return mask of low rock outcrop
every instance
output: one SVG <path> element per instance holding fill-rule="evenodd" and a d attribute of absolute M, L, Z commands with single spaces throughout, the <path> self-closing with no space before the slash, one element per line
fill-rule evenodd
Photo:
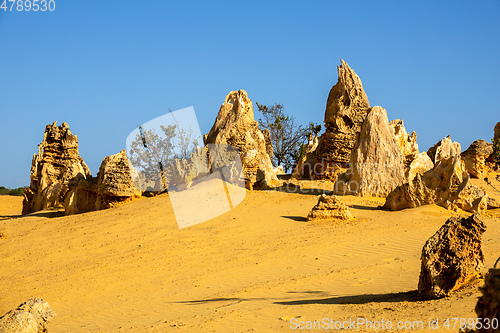
<path fill-rule="evenodd" d="M 421 269 L 418 287 L 419 296 L 426 298 L 438 298 L 447 296 L 452 292 L 478 275 L 484 263 L 484 257 L 481 246 L 482 235 L 486 229 L 485 225 L 478 215 L 475 214 L 467 218 L 459 217 L 452 217 L 430 238 L 426 242 L 422 250 L 421 261 Z"/>
<path fill-rule="evenodd" d="M 251 188 L 255 185 L 264 187 L 271 186 L 277 186 L 279 182 L 273 170 L 273 166 L 268 152 L 271 152 L 270 147 L 270 141 L 263 132 L 259 128 L 258 122 L 254 120 L 254 115 L 252 102 L 248 97 L 247 92 L 243 90 L 230 92 L 226 97 L 225 101 L 222 105 L 215 121 L 209 133 L 204 136 L 204 144 L 224 144 L 236 147 L 239 151 L 244 172 L 244 176 L 247 186 Z"/>
<path fill-rule="evenodd" d="M 38 153 L 33 156 L 31 171 L 31 180 L 29 188 L 25 188 L 22 215 L 28 214 L 45 209 L 60 206 L 64 203 L 64 199 L 69 189 L 69 180 L 76 178 L 84 179 L 91 176 L 89 169 L 83 160 L 79 155 L 78 146 L 78 139 L 76 135 L 72 134 L 67 123 L 63 123 L 58 127 L 55 121 L 52 125 L 47 125 L 45 130 L 44 137 L 38 148 Z"/>
<path fill-rule="evenodd" d="M 457 142 L 453 142 L 449 135 L 437 143 L 427 151 L 427 153 L 433 162 L 436 164 L 443 159 L 450 157 L 456 156 L 461 154 L 461 145 Z"/>
<path fill-rule="evenodd" d="M 106 157 L 101 164 L 97 177 L 90 177 L 86 179 L 75 179 L 69 182 L 71 189 L 66 198 L 64 203 L 66 215 L 76 214 L 104 209 L 112 207 L 118 203 L 122 202 L 135 195 L 141 194 L 134 185 L 132 178 L 130 165 L 124 149 L 120 153 Z"/>
<path fill-rule="evenodd" d="M 493 144 L 487 142 L 483 140 L 476 140 L 470 145 L 468 149 L 461 154 L 462 157 L 465 163 L 465 166 L 471 177 L 476 178 L 482 179 L 488 176 L 493 170 L 494 165 L 493 160 Z"/>
<path fill-rule="evenodd" d="M 403 158 L 399 147 L 396 141 L 392 130 L 390 129 L 386 111 L 381 106 L 376 106 L 371 109 L 362 126 L 358 141 L 351 155 L 350 164 L 350 170 L 346 173 L 339 176 L 336 194 L 353 194 L 363 196 L 385 197 L 398 186 L 405 182 Z M 345 182 L 345 186 L 341 184 Z"/>
<path fill-rule="evenodd" d="M 432 170 L 428 171 L 422 175 L 418 174 L 408 182 L 395 188 L 387 197 L 384 205 L 384 209 L 393 210 L 398 210 L 417 207 L 429 204 L 436 204 L 445 208 L 454 210 L 463 209 L 471 212 L 475 211 L 484 212 L 487 197 L 484 192 L 473 185 L 469 184 L 470 177 L 459 154 L 450 157 L 441 159 Z"/>
<path fill-rule="evenodd" d="M 486 277 L 484 286 L 480 288 L 482 294 L 479 298 L 475 308 L 478 318 L 482 318 L 481 323 L 485 323 L 488 318 L 490 323 L 495 322 L 494 319 L 496 319 L 496 323 L 500 324 L 500 267 L 496 267 L 491 269 Z M 489 324 L 489 328 L 482 327 L 476 331 L 479 333 L 496 333 L 500 332 L 500 326 L 496 325 L 496 328 Z"/>
<path fill-rule="evenodd" d="M 4 316 L 0 317 L 0 333 L 39 333 L 48 332 L 48 324 L 55 315 L 55 314 L 47 302 L 39 298 L 32 298 L 11 311 L 7 312 Z"/>
<path fill-rule="evenodd" d="M 353 219 L 352 215 L 345 204 L 335 195 L 330 195 L 322 194 L 319 198 L 317 203 L 308 214 L 307 219 L 308 221 L 317 220 L 327 220 L 331 219 L 342 220 L 346 220 Z"/>

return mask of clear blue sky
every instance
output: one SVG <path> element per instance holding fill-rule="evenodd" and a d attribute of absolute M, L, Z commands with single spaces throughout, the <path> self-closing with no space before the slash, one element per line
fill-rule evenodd
<path fill-rule="evenodd" d="M 500 1 L 225 1 L 174 2 L 166 1 L 130 1 L 56 0 L 56 10 L 52 12 L 0 12 L 0 111 L 1 117 L 0 146 L 0 185 L 15 187 L 28 185 L 32 156 L 42 139 L 45 126 L 55 120 L 68 123 L 79 139 L 81 154 L 95 176 L 103 158 L 124 149 L 126 136 L 138 125 L 172 110 L 194 106 L 203 133 L 208 132 L 226 95 L 232 90 L 245 89 L 253 101 L 266 104 L 283 103 L 287 113 L 294 115 L 299 123 L 322 122 L 329 90 L 337 81 L 337 66 L 343 58 L 360 76 L 371 104 L 386 107 L 390 119 L 403 118 L 408 131 L 417 131 L 419 144 L 422 151 L 449 134 L 465 148 L 475 139 L 491 140 L 494 126 L 500 119 L 499 96 L 500 60 Z"/>

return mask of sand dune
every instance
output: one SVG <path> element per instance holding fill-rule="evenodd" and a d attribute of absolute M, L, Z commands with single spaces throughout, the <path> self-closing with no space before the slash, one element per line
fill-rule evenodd
<path fill-rule="evenodd" d="M 323 319 L 346 320 L 364 317 L 370 320 L 412 321 L 421 320 L 427 325 L 429 318 L 475 318 L 474 307 L 477 300 L 479 281 L 448 299 L 420 302 L 414 299 L 420 270 L 420 252 L 425 241 L 454 213 L 434 205 L 396 212 L 387 212 L 376 209 L 384 200 L 375 198 L 341 197 L 357 219 L 347 222 L 305 222 L 305 218 L 318 196 L 270 191 L 248 191 L 243 202 L 229 212 L 206 222 L 178 230 L 168 194 L 141 200 L 112 209 L 65 217 L 59 211 L 44 211 L 21 217 L 21 198 L 0 196 L 0 231 L 8 237 L 0 240 L 0 313 L 4 313 L 31 297 L 36 296 L 47 300 L 57 315 L 50 325 L 51 332 L 163 332 L 168 331 L 265 332 L 290 331 L 290 319 L 297 318 L 302 321 Z M 500 254 L 500 214 L 492 211 L 484 220 L 488 228 L 483 237 L 486 267 L 491 267 Z M 473 181 L 491 192 L 482 180 Z"/>

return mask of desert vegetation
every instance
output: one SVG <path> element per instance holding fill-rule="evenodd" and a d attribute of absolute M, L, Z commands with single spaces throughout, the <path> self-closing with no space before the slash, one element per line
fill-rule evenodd
<path fill-rule="evenodd" d="M 24 187 L 20 187 L 18 188 L 12 189 L 2 186 L 0 186 L 0 195 L 6 195 L 17 196 L 21 196 L 23 195 Z"/>

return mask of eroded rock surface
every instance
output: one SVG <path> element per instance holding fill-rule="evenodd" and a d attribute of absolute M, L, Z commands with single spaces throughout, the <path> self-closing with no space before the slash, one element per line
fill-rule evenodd
<path fill-rule="evenodd" d="M 405 176 L 408 181 L 414 178 L 417 173 L 422 175 L 433 168 L 434 164 L 431 159 L 425 151 L 414 156 L 410 162 L 407 158 L 405 161 Z M 409 163 L 407 166 L 407 161 Z"/>
<path fill-rule="evenodd" d="M 135 195 L 140 195 L 140 191 L 138 191 L 134 185 L 129 162 L 124 149 L 120 153 L 106 157 L 101 164 L 97 177 L 90 177 L 86 179 L 75 179 L 70 182 L 71 190 L 66 197 L 64 205 L 66 215 L 76 214 L 81 213 L 109 208 L 116 204 L 125 200 Z"/>
<path fill-rule="evenodd" d="M 452 292 L 479 274 L 484 262 L 484 257 L 481 245 L 482 235 L 486 229 L 485 225 L 478 215 L 475 214 L 467 218 L 463 217 L 452 217 L 430 238 L 426 242 L 422 250 L 421 259 L 421 269 L 418 287 L 419 294 L 423 297 L 428 298 L 438 298 L 447 296 Z"/>
<path fill-rule="evenodd" d="M 325 172 L 331 172 L 336 164 L 340 164 L 345 165 L 349 162 L 351 153 L 356 143 L 359 132 L 360 133 L 362 124 L 370 109 L 369 102 L 359 77 L 349 66 L 344 60 L 341 60 L 341 65 L 337 67 L 338 71 L 338 81 L 332 88 L 328 96 L 324 120 L 325 126 L 325 133 L 320 136 L 318 146 L 314 153 L 309 156 L 307 167 L 302 168 L 302 174 L 296 178 L 315 179 L 323 179 Z"/>
<path fill-rule="evenodd" d="M 487 142 L 483 140 L 476 140 L 470 145 L 468 149 L 461 154 L 462 157 L 465 163 L 465 166 L 471 177 L 483 179 L 483 178 L 488 176 L 493 170 L 494 165 L 493 160 L 493 144 Z"/>
<path fill-rule="evenodd" d="M 31 178 L 30 187 L 25 189 L 22 214 L 28 214 L 45 209 L 60 206 L 64 203 L 64 199 L 69 189 L 69 182 L 71 179 L 78 178 L 84 179 L 91 176 L 89 169 L 83 160 L 79 155 L 78 146 L 78 139 L 76 135 L 72 134 L 67 123 L 63 123 L 58 127 L 55 121 L 52 125 L 47 125 L 45 130 L 44 137 L 38 148 L 38 153 L 33 156 L 31 171 Z"/>
<path fill-rule="evenodd" d="M 410 136 L 404 127 L 404 123 L 402 119 L 396 119 L 389 123 L 390 127 L 393 131 L 396 141 L 404 158 L 408 158 L 413 159 L 419 152 L 417 141 L 417 134 L 413 131 Z"/>
<path fill-rule="evenodd" d="M 254 115 L 252 102 L 248 97 L 247 92 L 243 90 L 230 92 L 226 97 L 225 101 L 222 105 L 212 128 L 204 137 L 205 144 L 225 144 L 234 146 L 239 150 L 243 168 L 245 181 L 251 188 L 254 184 L 264 187 L 277 185 L 279 182 L 273 170 L 273 166 L 268 152 L 271 152 L 269 138 L 259 129 L 258 122 L 254 120 Z"/>
<path fill-rule="evenodd" d="M 313 136 L 311 132 L 308 137 L 308 142 L 305 147 L 305 154 L 301 159 L 297 161 L 297 164 L 294 169 L 292 175 L 293 178 L 299 179 L 303 178 L 310 179 L 313 172 L 312 168 L 316 162 L 316 150 L 319 143 L 319 139 L 317 135 Z"/>
<path fill-rule="evenodd" d="M 379 106 L 375 106 L 371 110 L 363 123 L 358 142 L 355 147 L 351 155 L 350 164 L 350 171 L 339 178 L 338 194 L 353 194 L 364 196 L 385 197 L 398 186 L 405 182 L 403 158 L 399 147 L 395 139 L 392 129 L 390 128 L 385 109 Z M 342 181 L 346 183 L 345 187 L 341 185 Z"/>
<path fill-rule="evenodd" d="M 316 220 L 335 219 L 340 220 L 344 220 L 353 219 L 352 215 L 345 204 L 335 195 L 329 195 L 323 194 L 319 197 L 318 202 L 309 213 L 307 217 L 308 221 Z"/>
<path fill-rule="evenodd" d="M 494 128 L 494 140 L 497 141 L 495 140 L 500 140 L 500 122 L 498 122 Z"/>
<path fill-rule="evenodd" d="M 461 154 L 461 145 L 457 142 L 453 142 L 449 136 L 447 136 L 430 148 L 427 153 L 433 162 L 436 164 L 443 159 L 459 155 Z"/>
<path fill-rule="evenodd" d="M 500 267 L 489 269 L 489 272 L 485 279 L 485 282 L 484 286 L 480 288 L 482 294 L 479 298 L 475 308 L 478 318 L 482 318 L 482 323 L 485 323 L 485 319 L 489 319 L 490 324 L 496 317 L 497 323 L 500 323 Z M 477 331 L 480 333 L 496 333 L 500 332 L 500 327 L 494 329 L 491 324 L 488 329 L 482 327 Z"/>
<path fill-rule="evenodd" d="M 390 210 L 398 210 L 417 207 L 429 204 L 436 204 L 445 208 L 454 210 L 461 209 L 472 212 L 477 211 L 481 213 L 485 210 L 484 204 L 487 203 L 487 197 L 484 191 L 469 183 L 470 177 L 459 154 L 450 157 L 441 159 L 433 168 L 422 175 L 418 174 L 408 182 L 395 188 L 387 197 L 384 208 Z"/>
<path fill-rule="evenodd" d="M 55 315 L 55 314 L 47 302 L 39 298 L 32 298 L 11 311 L 7 312 L 4 316 L 0 317 L 0 333 L 39 333 L 48 332 L 48 324 Z"/>

